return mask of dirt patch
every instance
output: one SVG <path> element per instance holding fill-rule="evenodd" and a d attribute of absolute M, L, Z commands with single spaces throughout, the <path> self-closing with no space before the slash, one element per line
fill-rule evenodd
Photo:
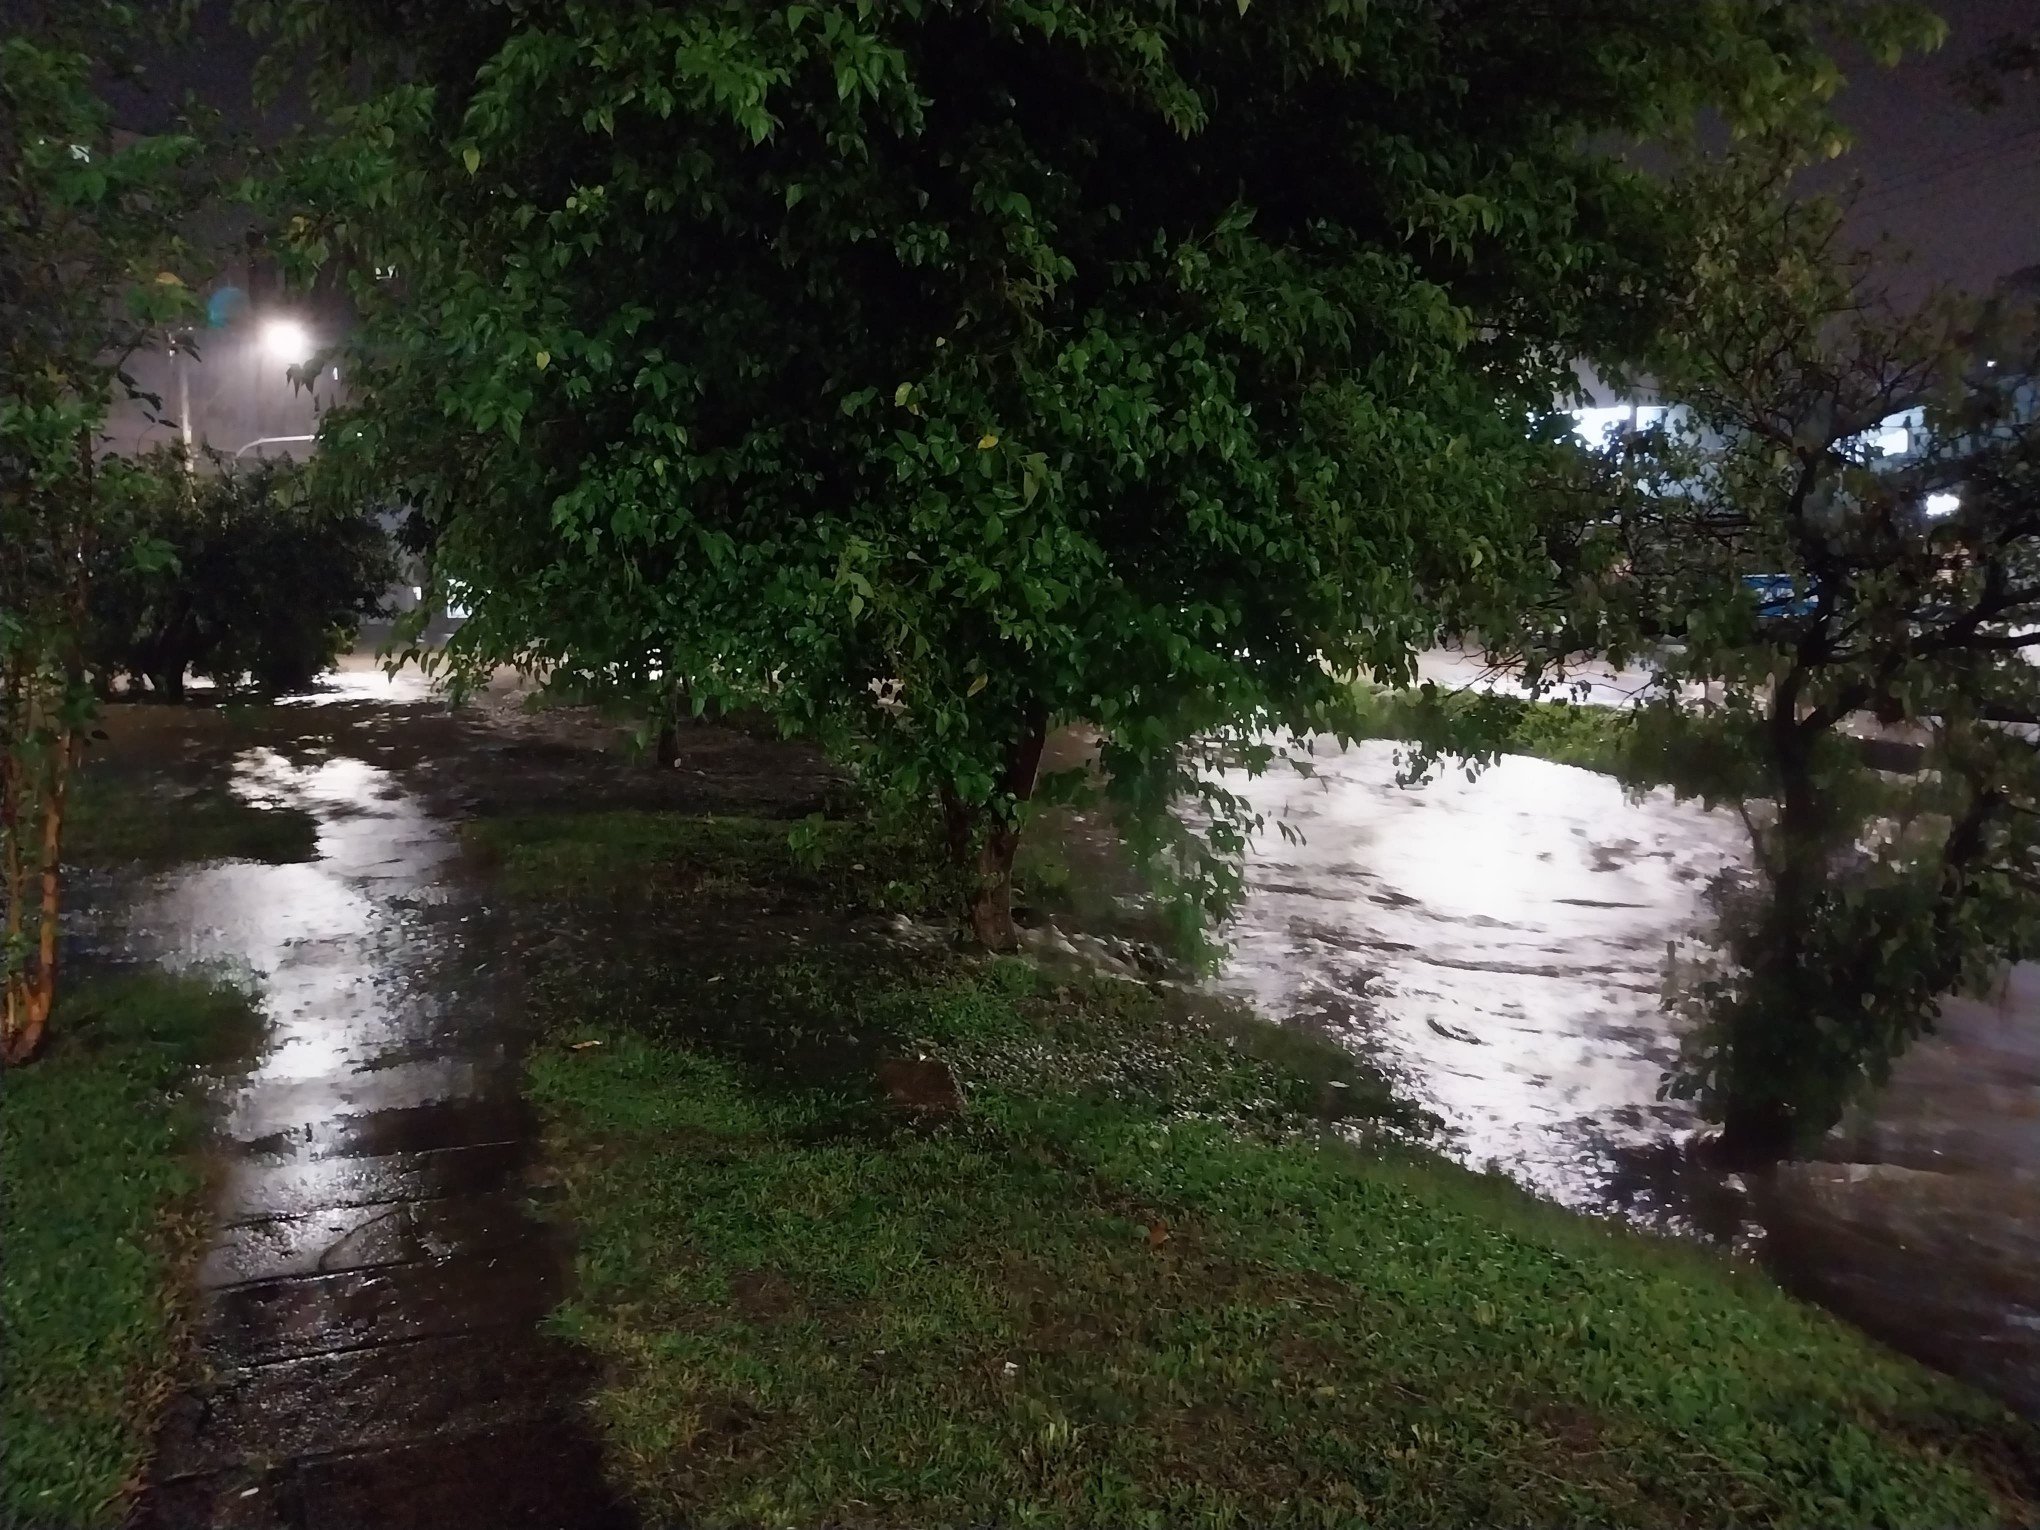
<path fill-rule="evenodd" d="M 695 1441 L 696 1445 L 723 1454 L 740 1455 L 745 1453 L 745 1443 L 769 1418 L 763 1411 L 742 1398 L 724 1398 L 705 1404 L 699 1412 L 700 1426 Z"/>
<path fill-rule="evenodd" d="M 1562 1455 L 1570 1459 L 1600 1453 L 1605 1449 L 1603 1423 L 1593 1412 L 1581 1405 L 1562 1401 L 1546 1401 L 1532 1408 L 1528 1421 L 1541 1433 L 1550 1439 Z"/>
<path fill-rule="evenodd" d="M 961 1116 L 964 1106 L 961 1089 L 948 1066 L 937 1059 L 892 1059 L 879 1063 L 877 1081 L 882 1098 L 888 1107 L 911 1119 L 929 1122 L 949 1121 Z"/>
<path fill-rule="evenodd" d="M 751 1269 L 738 1272 L 730 1278 L 731 1300 L 747 1321 L 760 1325 L 769 1325 L 783 1321 L 805 1310 L 805 1303 L 796 1288 L 777 1272 L 765 1269 Z"/>
<path fill-rule="evenodd" d="M 2013 1427 L 1979 1427 L 1975 1419 L 1960 1419 L 1937 1413 L 1887 1411 L 1878 1415 L 1873 1426 L 1906 1442 L 1923 1456 L 1952 1458 L 1962 1461 L 1990 1483 L 2004 1502 L 2019 1507 L 2007 1524 L 2040 1524 L 2040 1445 L 2031 1432 Z"/>

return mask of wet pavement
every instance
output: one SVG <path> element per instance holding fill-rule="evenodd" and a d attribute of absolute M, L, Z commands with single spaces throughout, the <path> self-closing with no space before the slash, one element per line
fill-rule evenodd
<path fill-rule="evenodd" d="M 462 873 L 448 805 L 420 787 L 433 760 L 473 759 L 452 723 L 339 691 L 326 707 L 277 708 L 255 730 L 205 713 L 128 718 L 172 769 L 228 768 L 237 796 L 309 812 L 318 824 L 316 859 L 300 864 L 215 863 L 155 876 L 103 915 L 126 953 L 173 963 L 218 963 L 253 980 L 267 1026 L 257 1053 L 218 1102 L 215 1228 L 198 1274 L 203 1377 L 165 1410 L 150 1479 L 132 1523 L 150 1527 L 602 1527 L 629 1523 L 603 1486 L 599 1453 L 579 1407 L 591 1375 L 579 1355 L 538 1326 L 559 1297 L 565 1265 L 556 1236 L 524 1213 L 535 1126 L 519 1095 L 519 1033 L 492 985 L 489 921 Z"/>
<path fill-rule="evenodd" d="M 1398 786 L 1393 743 L 1321 747 L 1308 778 L 1286 769 L 1230 780 L 1269 820 L 1247 863 L 1248 894 L 1219 986 L 1279 1020 L 1316 1029 L 1376 1059 L 1409 1095 L 1445 1119 L 1444 1146 L 1474 1166 L 1492 1166 L 1556 1201 L 1723 1243 L 1763 1258 L 1784 1282 L 1904 1349 L 2040 1413 L 2040 969 L 2019 968 L 1995 1001 L 1950 1000 L 1941 1030 L 1903 1060 L 1882 1096 L 1828 1140 L 1813 1161 L 1742 1179 L 1699 1167 L 1682 1148 L 1700 1123 L 1684 1103 L 1656 1097 L 1678 1047 L 1660 1001 L 1667 948 L 1705 929 L 1702 892 L 1743 850 L 1740 822 L 1656 792 L 1633 802 L 1605 776 L 1512 756 L 1473 780 L 1449 770 L 1417 789 Z M 1278 818 L 1303 833 L 1298 844 L 1274 831 Z"/>

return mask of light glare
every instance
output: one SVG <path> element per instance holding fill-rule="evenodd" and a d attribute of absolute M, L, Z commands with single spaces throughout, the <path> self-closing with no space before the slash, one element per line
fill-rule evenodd
<path fill-rule="evenodd" d="M 266 320 L 261 333 L 262 348 L 268 356 L 289 366 L 300 365 L 311 357 L 314 348 L 311 336 L 304 324 L 294 319 L 278 317 Z"/>

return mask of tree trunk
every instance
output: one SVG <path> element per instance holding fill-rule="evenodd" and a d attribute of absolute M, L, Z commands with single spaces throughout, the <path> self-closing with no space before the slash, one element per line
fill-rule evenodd
<path fill-rule="evenodd" d="M 1775 903 L 1783 910 L 1802 909 L 1818 888 L 1828 848 L 1824 807 L 1812 773 L 1812 744 L 1798 717 L 1798 698 L 1804 682 L 1800 671 L 1789 671 L 1774 696 L 1769 721 L 1774 766 L 1779 782 L 1779 810 L 1774 888 Z M 1795 919 L 1787 918 L 1782 930 L 1791 940 L 1800 928 Z M 1797 941 L 1793 938 L 1793 950 L 1784 954 L 1788 963 L 1797 957 Z"/>
<path fill-rule="evenodd" d="M 61 839 L 76 736 L 66 729 L 56 743 L 44 792 L 39 801 L 24 790 L 23 772 L 16 769 L 9 777 L 6 933 L 11 946 L 27 929 L 26 913 L 33 883 L 37 912 L 33 928 L 34 954 L 6 976 L 4 1020 L 0 1020 L 0 1060 L 12 1067 L 31 1060 L 42 1044 L 56 991 L 61 883 Z M 35 809 L 40 812 L 39 856 L 32 875 L 21 849 L 22 830 L 32 827 Z"/>
<path fill-rule="evenodd" d="M 1773 1164 L 1793 1155 L 1802 1123 L 1792 1092 L 1789 1038 L 1776 1031 L 1785 1015 L 1795 1024 L 1813 1024 L 1814 1016 L 1802 1013 L 1802 1002 L 1820 1002 L 1797 993 L 1806 956 L 1805 939 L 1827 881 L 1831 824 L 1813 772 L 1814 739 L 1801 719 L 1798 699 L 1805 683 L 1802 671 L 1790 670 L 1774 689 L 1767 725 L 1778 808 L 1768 847 L 1756 845 L 1770 887 L 1753 948 L 1747 952 L 1752 986 L 1768 995 L 1768 1002 L 1739 1007 L 1721 1038 L 1729 1083 L 1721 1109 L 1719 1134 L 1706 1153 L 1720 1167 L 1741 1171 Z"/>
<path fill-rule="evenodd" d="M 0 1001 L 0 1061 L 12 1067 L 33 1058 L 43 1042 L 56 992 L 62 884 L 62 840 L 69 785 L 83 740 L 73 706 L 89 690 L 83 642 L 90 625 L 88 578 L 93 559 L 91 506 L 96 492 L 92 433 L 81 429 L 76 443 L 84 486 L 68 539 L 60 527 L 52 536 L 57 565 L 69 570 L 61 624 L 12 645 L 0 698 L 0 826 L 6 830 L 5 878 L 7 959 Z M 46 668 L 52 659 L 61 670 L 61 686 L 53 685 Z M 33 836 L 33 862 L 24 842 Z"/>
<path fill-rule="evenodd" d="M 967 803 L 944 791 L 945 824 L 952 861 L 968 870 L 967 922 L 972 939 L 992 951 L 1011 951 L 1018 946 L 1018 933 L 1012 918 L 1012 872 L 1020 836 L 1018 810 L 1032 797 L 1046 736 L 1046 709 L 1036 702 L 1028 707 L 1020 733 L 1011 741 L 996 796 L 988 803 Z"/>
<path fill-rule="evenodd" d="M 17 1047 L 17 1037 L 27 1030 L 26 964 L 19 971 L 12 963 L 27 922 L 28 873 L 20 836 L 24 823 L 25 774 L 20 758 L 11 751 L 0 756 L 0 838 L 4 838 L 4 888 L 0 888 L 0 899 L 4 899 L 4 944 L 0 946 L 0 1059 L 11 1065 L 26 1056 L 26 1046 Z M 9 684 L 10 711 L 16 700 L 15 687 Z M 10 714 L 8 722 L 14 725 L 18 719 Z"/>
<path fill-rule="evenodd" d="M 1733 1173 L 1773 1166 L 1792 1156 L 1798 1144 L 1797 1122 L 1792 1112 L 1776 1100 L 1733 1101 L 1725 1112 L 1718 1136 L 1706 1155 L 1716 1167 Z"/>
<path fill-rule="evenodd" d="M 971 934 L 976 943 L 992 951 L 1011 951 L 1018 946 L 1018 933 L 1012 918 L 1012 871 L 1019 838 L 1018 827 L 1006 822 L 994 822 L 981 837 L 974 863 L 974 879 L 967 912 Z"/>

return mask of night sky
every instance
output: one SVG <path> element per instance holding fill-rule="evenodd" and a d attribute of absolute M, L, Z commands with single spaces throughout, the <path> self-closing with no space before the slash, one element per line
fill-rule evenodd
<path fill-rule="evenodd" d="M 1837 170 L 1861 178 L 1862 190 L 1850 224 L 1859 239 L 1891 238 L 1914 253 L 1921 277 L 1947 281 L 1983 293 L 2013 272 L 2040 264 L 2040 80 L 2009 81 L 2005 106 L 1990 114 L 1980 113 L 1958 96 L 1954 77 L 1994 35 L 2040 26 L 2040 0 L 1940 0 L 1935 8 L 1949 24 L 1950 36 L 1941 52 L 1885 70 L 1866 60 L 1845 61 L 1851 84 L 1836 105 L 1857 142 Z"/>
<path fill-rule="evenodd" d="M 2004 107 L 1982 114 L 1959 97 L 1954 77 L 1994 35 L 2040 26 L 2040 0 L 1939 0 L 1936 8 L 1949 24 L 1950 36 L 1941 52 L 1887 70 L 1864 58 L 1844 59 L 1850 83 L 1836 107 L 1857 140 L 1851 153 L 1809 183 L 1834 188 L 1853 177 L 1863 184 L 1851 227 L 1865 242 L 1886 235 L 1913 253 L 1917 268 L 1901 285 L 1914 290 L 1932 281 L 1948 281 L 1982 293 L 2015 271 L 2040 265 L 2040 80 L 2012 81 Z M 247 72 L 255 53 L 249 41 L 229 27 L 225 0 L 207 0 L 201 9 L 200 40 L 187 56 L 167 64 L 158 82 L 195 87 L 244 127 L 255 126 L 247 105 Z"/>

